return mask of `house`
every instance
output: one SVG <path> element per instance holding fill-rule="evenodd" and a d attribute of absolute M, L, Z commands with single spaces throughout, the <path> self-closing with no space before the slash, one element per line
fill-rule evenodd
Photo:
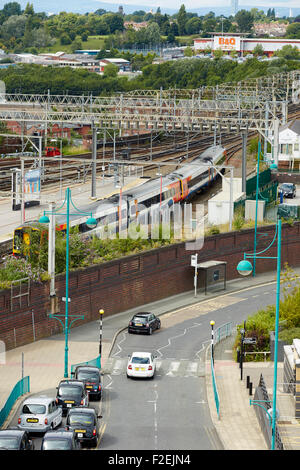
<path fill-rule="evenodd" d="M 295 119 L 282 126 L 279 130 L 279 147 L 278 164 L 278 168 L 294 170 L 300 170 L 300 119 Z"/>
<path fill-rule="evenodd" d="M 286 33 L 287 25 L 288 27 L 289 23 L 277 22 L 272 22 L 268 23 L 254 23 L 254 24 L 253 28 L 256 36 L 262 36 L 266 35 L 270 37 L 284 37 Z"/>
<path fill-rule="evenodd" d="M 139 31 L 140 29 L 147 28 L 147 27 L 149 23 L 147 22 L 139 22 L 139 23 L 131 21 L 125 21 L 124 24 L 124 28 L 126 29 L 131 28 L 136 31 Z"/>

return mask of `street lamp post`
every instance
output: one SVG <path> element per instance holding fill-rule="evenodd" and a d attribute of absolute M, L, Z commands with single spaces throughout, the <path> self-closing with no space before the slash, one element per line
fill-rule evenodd
<path fill-rule="evenodd" d="M 39 223 L 49 223 L 50 221 L 47 215 L 48 214 L 52 216 L 57 214 L 66 216 L 66 271 L 65 294 L 65 305 L 64 324 L 59 317 L 62 317 L 62 315 L 50 315 L 50 318 L 54 318 L 58 320 L 62 323 L 64 331 L 65 337 L 65 348 L 64 371 L 64 377 L 68 377 L 68 341 L 69 329 L 72 323 L 77 319 L 81 319 L 84 317 L 81 315 L 72 315 L 72 317 L 75 317 L 69 325 L 69 321 L 69 276 L 69 246 L 70 224 L 70 205 L 72 204 L 73 208 L 76 210 L 76 214 L 90 216 L 86 223 L 91 228 L 97 226 L 97 221 L 93 218 L 91 213 L 80 213 L 74 204 L 71 198 L 71 192 L 70 188 L 66 188 L 66 194 L 65 199 L 62 205 L 55 211 L 44 211 L 44 215 L 40 218 Z M 58 212 L 63 208 L 66 203 L 66 213 Z M 50 254 L 48 252 L 48 257 Z"/>
<path fill-rule="evenodd" d="M 275 323 L 275 334 L 274 357 L 274 368 L 273 391 L 273 402 L 272 409 L 273 407 L 272 420 L 272 435 L 271 450 L 275 450 L 276 426 L 276 417 L 277 413 L 276 409 L 277 393 L 277 373 L 278 351 L 279 316 L 280 298 L 280 282 L 281 260 L 281 219 L 277 219 L 275 235 L 270 245 L 264 250 L 258 253 L 250 254 L 244 253 L 244 260 L 240 261 L 237 267 L 238 272 L 244 276 L 251 274 L 253 268 L 251 263 L 246 258 L 273 259 L 277 260 L 276 292 L 276 300 Z M 275 257 L 259 256 L 266 252 L 273 244 L 277 237 L 277 256 Z"/>
<path fill-rule="evenodd" d="M 99 351 L 100 359 L 101 361 L 102 353 L 102 332 L 103 318 L 104 310 L 102 309 L 99 310 L 100 318 L 100 328 L 99 345 Z"/>
<path fill-rule="evenodd" d="M 212 363 L 214 363 L 214 329 L 215 321 L 211 320 L 210 322 L 211 328 L 211 351 Z"/>

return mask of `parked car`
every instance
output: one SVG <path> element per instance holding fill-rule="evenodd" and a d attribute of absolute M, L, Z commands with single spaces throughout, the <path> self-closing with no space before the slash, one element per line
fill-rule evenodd
<path fill-rule="evenodd" d="M 155 373 L 156 363 L 156 357 L 152 353 L 146 352 L 134 352 L 128 357 L 127 372 L 127 377 L 153 378 Z"/>
<path fill-rule="evenodd" d="M 18 429 L 25 430 L 31 433 L 42 433 L 46 432 L 50 429 L 54 429 L 60 425 L 62 421 L 62 410 L 58 406 L 54 398 L 43 395 L 28 397 L 23 403 L 21 413 L 18 419 Z"/>
<path fill-rule="evenodd" d="M 66 429 L 74 431 L 77 439 L 81 444 L 90 444 L 96 446 L 98 441 L 99 435 L 99 427 L 98 420 L 101 416 L 97 416 L 96 412 L 93 408 L 83 407 L 74 407 L 68 411 L 66 422 Z"/>
<path fill-rule="evenodd" d="M 0 430 L 0 450 L 34 450 L 34 446 L 33 441 L 29 438 L 29 434 L 27 431 L 21 430 L 17 428 L 9 428 Z"/>
<path fill-rule="evenodd" d="M 283 183 L 278 187 L 279 195 L 281 191 L 283 193 L 283 197 L 288 197 L 292 198 L 296 197 L 296 185 L 293 183 Z"/>
<path fill-rule="evenodd" d="M 82 366 L 77 366 L 73 374 L 74 378 L 83 382 L 84 382 L 86 390 L 89 394 L 89 398 L 95 398 L 99 400 L 101 399 L 102 390 L 101 375 L 100 369 L 98 367 L 86 365 L 80 365 Z"/>
<path fill-rule="evenodd" d="M 85 384 L 81 381 L 73 379 L 63 379 L 59 384 L 57 388 L 57 392 L 56 401 L 58 405 L 62 408 L 62 413 L 64 417 L 67 413 L 68 409 L 75 406 L 88 406 L 89 402 L 88 394 L 85 388 Z"/>
<path fill-rule="evenodd" d="M 159 329 L 160 329 L 161 325 L 161 320 L 152 313 L 148 312 L 140 312 L 132 317 L 131 321 L 129 322 L 128 329 L 128 333 L 133 333 L 137 332 L 138 333 L 142 332 L 143 333 L 148 333 L 150 336 L 154 330 Z"/>
<path fill-rule="evenodd" d="M 41 445 L 41 450 L 80 450 L 80 444 L 77 440 L 75 433 L 71 430 L 67 430 L 63 428 L 60 429 L 48 431 L 43 437 Z"/>

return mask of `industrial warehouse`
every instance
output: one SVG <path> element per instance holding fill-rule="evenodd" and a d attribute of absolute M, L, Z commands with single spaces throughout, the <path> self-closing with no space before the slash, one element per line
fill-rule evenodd
<path fill-rule="evenodd" d="M 288 39 L 282 38 L 278 39 L 272 38 L 250 38 L 240 33 L 210 33 L 213 35 L 209 38 L 200 38 L 194 39 L 194 48 L 196 52 L 201 52 L 214 51 L 220 49 L 225 53 L 229 53 L 235 51 L 242 56 L 252 54 L 257 45 L 262 47 L 266 56 L 270 57 L 280 50 L 285 46 L 289 45 L 293 47 L 297 47 L 300 52 L 300 39 Z"/>

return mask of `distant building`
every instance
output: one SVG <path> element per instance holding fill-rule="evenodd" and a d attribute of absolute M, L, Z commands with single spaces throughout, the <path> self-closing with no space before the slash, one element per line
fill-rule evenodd
<path fill-rule="evenodd" d="M 262 36 L 266 35 L 270 37 L 280 37 L 285 36 L 287 27 L 289 24 L 288 22 L 286 23 L 274 21 L 275 22 L 265 23 L 254 23 L 253 29 L 255 33 L 256 36 Z"/>
<path fill-rule="evenodd" d="M 279 130 L 279 143 L 278 168 L 284 168 L 292 170 L 300 170 L 300 119 L 295 119 L 282 126 Z"/>
<path fill-rule="evenodd" d="M 124 72 L 130 71 L 130 62 L 124 59 L 120 58 L 105 58 L 100 61 L 100 72 L 104 72 L 105 66 L 109 64 L 113 64 L 117 66 L 119 69 L 119 71 Z"/>
<path fill-rule="evenodd" d="M 239 9 L 238 0 L 231 0 L 231 15 L 234 16 L 235 16 Z"/>
<path fill-rule="evenodd" d="M 238 33 L 225 33 L 222 35 L 219 33 L 214 33 L 211 38 L 198 38 L 194 39 L 194 48 L 196 52 L 214 51 L 220 49 L 225 53 L 230 54 L 231 51 L 236 51 L 239 55 L 244 56 L 252 53 L 257 45 L 262 46 L 265 55 L 271 57 L 276 52 L 282 49 L 283 46 L 290 45 L 293 47 L 297 47 L 300 52 L 300 39 L 253 38 L 244 37 Z"/>
<path fill-rule="evenodd" d="M 141 30 L 139 29 L 146 28 L 148 26 L 148 22 L 141 22 L 139 23 L 131 21 L 125 21 L 124 24 L 125 29 L 132 28 L 136 31 Z"/>

